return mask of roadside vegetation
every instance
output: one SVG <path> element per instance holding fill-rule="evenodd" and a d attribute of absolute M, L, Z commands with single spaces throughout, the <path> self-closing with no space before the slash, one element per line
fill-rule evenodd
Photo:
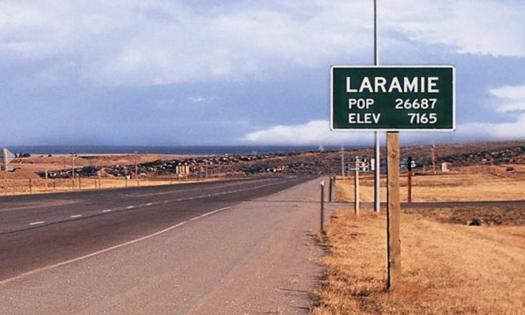
<path fill-rule="evenodd" d="M 520 203 L 506 203 L 496 205 L 481 205 L 439 207 L 403 208 L 401 219 L 401 256 L 402 275 L 399 285 L 392 291 L 386 291 L 386 218 L 384 213 L 377 215 L 366 208 L 359 217 L 353 216 L 352 206 L 333 214 L 325 236 L 320 239 L 320 244 L 327 252 L 320 262 L 326 269 L 320 288 L 314 293 L 316 302 L 312 312 L 317 315 L 334 314 L 525 314 L 525 210 Z M 525 200 L 525 167 L 521 165 L 512 165 L 513 172 L 507 172 L 507 166 L 464 167 L 446 174 L 414 176 L 413 201 L 471 201 L 494 200 Z M 338 201 L 353 202 L 353 179 L 337 180 L 336 197 Z M 373 181 L 371 177 L 364 176 L 361 188 L 361 201 L 372 201 Z M 402 201 L 406 201 L 406 186 L 402 185 Z"/>
<path fill-rule="evenodd" d="M 326 268 L 325 277 L 316 295 L 317 303 L 313 310 L 314 314 L 480 314 L 519 314 L 525 310 L 525 226 L 472 226 L 444 223 L 415 214 L 403 214 L 401 230 L 402 250 L 402 276 L 398 287 L 392 292 L 385 291 L 386 265 L 386 219 L 384 215 L 364 214 L 357 218 L 349 211 L 341 211 L 333 218 L 323 242 L 327 252 L 320 263 Z"/>
<path fill-rule="evenodd" d="M 434 201 L 475 201 L 498 200 L 525 200 L 525 165 L 516 164 L 512 165 L 488 166 L 472 166 L 453 169 L 448 173 L 434 175 L 428 171 L 424 173 L 417 172 L 412 178 L 412 198 L 413 202 Z M 338 177 L 336 192 L 336 200 L 354 202 L 354 183 L 353 176 L 349 176 L 343 179 Z M 374 187 L 372 174 L 362 174 L 360 182 L 360 201 L 373 202 L 373 191 Z M 406 173 L 401 175 L 401 201 L 407 201 L 407 179 Z M 382 202 L 386 201 L 386 181 L 383 177 L 381 185 Z M 512 172 L 506 170 L 512 168 Z"/>

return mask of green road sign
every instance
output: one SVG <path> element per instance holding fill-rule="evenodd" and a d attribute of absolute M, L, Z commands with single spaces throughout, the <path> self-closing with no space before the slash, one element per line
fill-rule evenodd
<path fill-rule="evenodd" d="M 453 131 L 455 127 L 455 70 L 453 66 L 331 66 L 331 130 L 382 130 Z"/>

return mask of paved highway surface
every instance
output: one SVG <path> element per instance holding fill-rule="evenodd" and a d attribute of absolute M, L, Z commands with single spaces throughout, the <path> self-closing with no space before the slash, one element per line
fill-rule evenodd
<path fill-rule="evenodd" d="M 221 211 L 238 202 L 271 194 L 305 181 L 307 177 L 276 177 L 233 181 L 122 189 L 41 195 L 4 197 L 0 198 L 0 281 L 48 265 L 71 259 L 158 231 L 177 223 L 204 215 L 214 210 Z"/>
<path fill-rule="evenodd" d="M 0 243 L 1 249 L 0 314 L 267 314 L 307 314 L 311 301 L 309 294 L 317 284 L 321 271 L 316 262 L 322 251 L 311 238 L 319 227 L 319 181 L 306 178 L 281 177 L 222 183 L 196 184 L 43 196 L 0 198 Z"/>

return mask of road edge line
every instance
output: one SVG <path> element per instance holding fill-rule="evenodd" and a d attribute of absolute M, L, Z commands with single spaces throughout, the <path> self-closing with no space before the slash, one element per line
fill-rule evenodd
<path fill-rule="evenodd" d="M 177 228 L 191 221 L 201 219 L 209 215 L 214 214 L 227 210 L 231 208 L 230 206 L 210 211 L 205 213 L 205 215 L 200 215 L 187 220 L 183 221 L 164 229 L 142 237 L 119 244 L 85 255 L 51 265 L 39 268 L 26 272 L 20 274 L 10 278 L 0 281 L 0 285 L 4 285 L 14 281 L 22 279 L 32 275 L 57 268 L 66 265 L 83 260 L 117 249 L 137 243 L 160 235 Z"/>

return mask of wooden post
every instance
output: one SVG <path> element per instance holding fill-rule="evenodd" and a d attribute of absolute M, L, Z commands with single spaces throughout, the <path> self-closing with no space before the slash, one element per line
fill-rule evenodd
<path fill-rule="evenodd" d="M 355 166 L 354 187 L 354 211 L 355 215 L 359 215 L 360 209 L 360 199 L 359 174 L 359 163 L 360 165 L 359 157 L 356 157 Z"/>
<path fill-rule="evenodd" d="M 324 225 L 324 179 L 320 184 L 321 193 L 320 200 L 320 231 L 321 235 L 323 235 L 325 234 Z"/>
<path fill-rule="evenodd" d="M 399 181 L 400 173 L 400 155 L 399 132 L 387 132 L 387 168 L 388 166 L 387 181 L 387 255 L 388 274 L 387 277 L 387 288 L 390 290 L 394 289 L 397 282 L 400 276 L 401 271 L 400 250 L 400 187 Z"/>
<path fill-rule="evenodd" d="M 3 148 L 3 162 L 2 160 L 3 165 L 3 169 L 4 181 L 7 182 L 8 166 L 9 162 L 8 161 L 8 150 L 7 148 Z"/>
<path fill-rule="evenodd" d="M 47 191 L 48 189 L 48 185 L 49 187 L 48 182 L 48 172 L 46 168 L 45 171 L 45 185 Z"/>
<path fill-rule="evenodd" d="M 436 167 L 436 158 L 435 149 L 435 145 L 432 145 L 432 150 L 431 148 L 432 157 L 431 155 L 432 161 L 432 166 L 433 174 L 437 174 Z"/>
<path fill-rule="evenodd" d="M 71 156 L 71 161 L 72 165 L 71 163 L 72 175 L 72 190 L 76 189 L 75 188 L 75 170 L 74 155 Z"/>
<path fill-rule="evenodd" d="M 410 204 L 412 201 L 412 170 L 410 169 L 408 170 L 407 179 L 408 183 L 407 184 L 408 192 L 407 196 L 407 200 Z"/>
<path fill-rule="evenodd" d="M 29 192 L 32 193 L 33 191 L 32 178 L 29 178 Z"/>
<path fill-rule="evenodd" d="M 333 176 L 333 193 L 334 195 L 333 199 L 337 201 L 337 189 L 336 180 L 336 176 Z"/>
<path fill-rule="evenodd" d="M 332 202 L 332 198 L 333 184 L 333 179 L 331 176 L 329 179 L 329 202 Z"/>

